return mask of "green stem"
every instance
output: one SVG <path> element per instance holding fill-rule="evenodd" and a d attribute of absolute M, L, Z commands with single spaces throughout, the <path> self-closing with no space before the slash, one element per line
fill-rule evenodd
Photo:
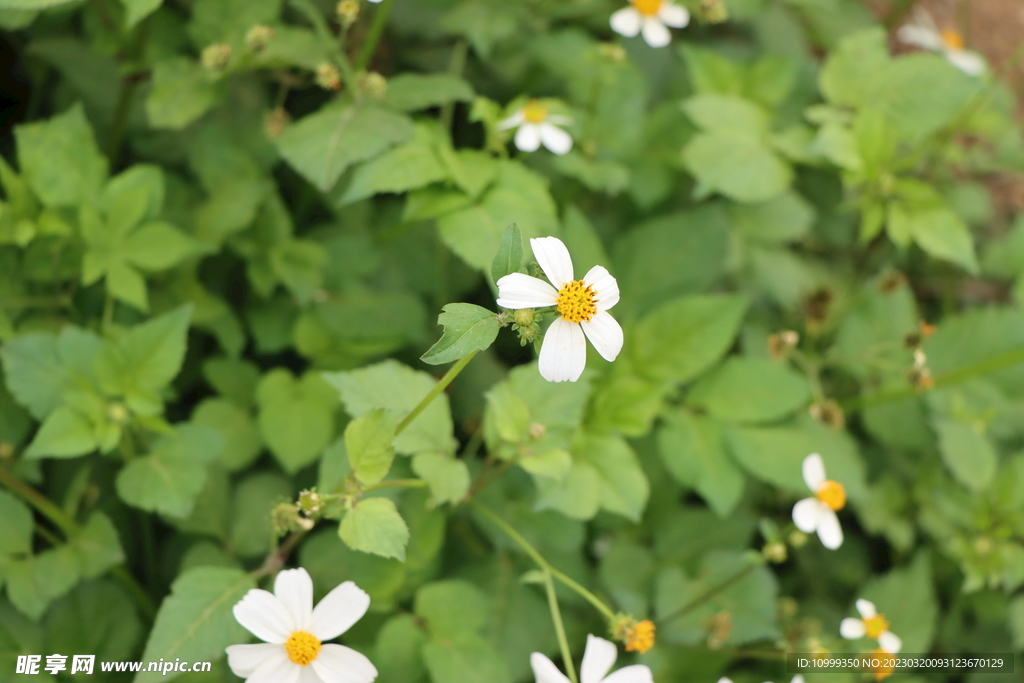
<path fill-rule="evenodd" d="M 591 592 L 563 573 L 551 566 L 529 542 L 510 525 L 484 505 L 474 500 L 469 500 L 475 509 L 497 526 L 529 555 L 542 570 L 549 572 L 555 578 L 587 600 L 610 621 L 614 620 L 615 614 L 608 606 Z"/>
<path fill-rule="evenodd" d="M 383 481 L 367 486 L 363 489 L 364 493 L 380 489 L 397 487 L 416 488 L 427 486 L 427 482 L 421 479 L 395 479 Z"/>
<path fill-rule="evenodd" d="M 376 11 L 373 21 L 361 48 L 356 64 L 356 69 L 359 71 L 365 70 L 370 62 L 385 28 L 390 11 L 393 4 L 393 0 L 385 0 Z"/>
<path fill-rule="evenodd" d="M 352 97 L 358 99 L 359 95 L 356 84 L 353 70 L 347 58 L 336 41 L 319 9 L 309 0 L 291 0 L 296 8 L 309 20 L 322 44 L 332 54 Z"/>
<path fill-rule="evenodd" d="M 441 394 L 475 356 L 479 352 L 478 348 L 455 363 L 452 367 L 437 383 L 433 388 L 412 410 L 396 427 L 395 435 L 400 434 L 424 410 L 437 396 Z"/>
<path fill-rule="evenodd" d="M 565 668 L 571 683 L 578 683 L 577 677 L 560 612 L 551 572 L 547 567 L 543 571 L 549 605 Z"/>
<path fill-rule="evenodd" d="M 743 579 L 757 567 L 762 565 L 751 563 L 732 576 L 713 587 L 703 594 L 687 603 L 666 617 L 659 619 L 658 624 L 659 627 L 687 614 L 717 595 L 731 587 Z"/>

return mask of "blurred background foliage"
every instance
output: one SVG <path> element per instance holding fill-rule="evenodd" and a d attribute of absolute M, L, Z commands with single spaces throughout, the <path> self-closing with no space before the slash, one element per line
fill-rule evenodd
<path fill-rule="evenodd" d="M 397 440 L 389 479 L 424 479 L 427 488 L 379 490 L 408 529 L 361 553 L 342 542 L 336 525 L 319 524 L 286 560 L 307 567 L 320 594 L 351 578 L 372 595 L 371 612 L 345 638 L 377 663 L 383 683 L 528 681 L 530 651 L 558 652 L 542 589 L 518 579 L 531 566 L 525 554 L 462 501 L 476 498 L 521 532 L 549 561 L 624 612 L 659 623 L 657 647 L 641 657 L 659 681 L 788 680 L 779 651 L 863 651 L 837 634 L 858 596 L 873 600 L 910 652 L 1008 652 L 1024 645 L 1024 216 L 1020 182 L 1024 153 L 1007 51 L 980 78 L 963 74 L 942 56 L 899 47 L 892 31 L 912 17 L 913 1 L 805 0 L 693 0 L 691 23 L 661 50 L 610 31 L 616 0 L 385 0 L 346 15 L 324 0 L 0 0 L 4 52 L 0 226 L 0 681 L 12 680 L 17 654 L 96 653 L 99 659 L 215 659 L 215 673 L 178 675 L 180 681 L 237 680 L 223 662 L 223 647 L 247 639 L 229 611 L 277 546 L 270 510 L 312 487 L 329 492 L 351 478 L 346 423 L 377 408 L 409 412 L 441 374 L 418 359 L 440 335 L 434 317 L 452 300 L 495 308 L 491 264 L 506 225 L 515 221 L 526 237 L 557 235 L 570 247 L 578 273 L 602 263 L 619 279 L 625 349 L 611 365 L 594 356 L 578 384 L 546 384 L 514 334 L 505 330 Z M 847 540 L 836 552 L 787 534 L 792 503 L 807 495 L 799 465 L 817 451 L 850 498 L 840 517 Z M 518 153 L 496 124 L 530 97 L 553 98 L 572 119 L 573 151 Z M 607 633 L 597 613 L 574 593 L 558 589 L 577 658 L 588 632 Z M 943 28 L 964 30 L 973 2 L 931 7 Z M 944 679 L 944 674 L 894 674 L 893 683 Z M 1016 675 L 974 674 L 956 680 L 1010 681 Z M 1004 2 L 1007 26 L 1020 7 Z"/>

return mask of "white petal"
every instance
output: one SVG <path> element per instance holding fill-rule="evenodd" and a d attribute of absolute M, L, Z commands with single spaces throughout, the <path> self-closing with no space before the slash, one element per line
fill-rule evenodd
<path fill-rule="evenodd" d="M 569 322 L 559 316 L 549 327 L 543 340 L 539 357 L 539 372 L 544 379 L 553 382 L 576 381 L 582 373 L 586 362 L 586 343 L 584 334 L 579 324 Z"/>
<path fill-rule="evenodd" d="M 718 679 L 717 683 L 733 683 L 733 682 L 730 678 L 726 677 L 720 677 L 722 678 Z"/>
<path fill-rule="evenodd" d="M 658 14 L 658 18 L 666 25 L 675 28 L 682 28 L 688 25 L 691 16 L 685 7 L 668 2 L 665 2 Z"/>
<path fill-rule="evenodd" d="M 539 127 L 541 139 L 545 147 L 552 152 L 558 155 L 563 155 L 569 152 L 573 146 L 573 139 L 567 132 L 556 126 L 549 123 L 541 123 Z"/>
<path fill-rule="evenodd" d="M 866 633 L 866 628 L 863 620 L 855 618 L 846 618 L 841 621 L 840 628 L 840 633 L 843 638 L 854 640 L 864 637 Z"/>
<path fill-rule="evenodd" d="M 631 665 L 618 670 L 613 673 L 604 679 L 603 683 L 653 683 L 653 678 L 652 673 L 649 667 L 645 665 Z"/>
<path fill-rule="evenodd" d="M 975 52 L 966 50 L 948 50 L 946 53 L 947 60 L 953 65 L 965 73 L 972 76 L 979 76 L 985 73 L 987 68 L 985 60 L 981 55 Z"/>
<path fill-rule="evenodd" d="M 530 240 L 531 248 L 537 261 L 544 273 L 556 289 L 560 289 L 567 283 L 573 281 L 574 272 L 571 257 L 564 243 L 558 238 L 550 237 L 534 238 Z"/>
<path fill-rule="evenodd" d="M 643 16 L 634 8 L 630 6 L 619 10 L 612 15 L 610 22 L 612 29 L 617 33 L 626 37 L 634 37 L 639 33 L 643 22 Z"/>
<path fill-rule="evenodd" d="M 524 123 L 517 132 L 514 139 L 515 144 L 518 149 L 525 152 L 535 152 L 539 147 L 541 142 L 539 125 L 530 123 Z"/>
<path fill-rule="evenodd" d="M 659 48 L 667 46 L 671 41 L 671 34 L 662 21 L 656 17 L 649 17 L 644 20 L 642 32 L 644 39 L 648 45 L 654 48 Z"/>
<path fill-rule="evenodd" d="M 505 130 L 518 127 L 524 123 L 525 118 L 521 109 L 511 116 L 498 123 L 497 128 L 499 130 Z"/>
<path fill-rule="evenodd" d="M 892 654 L 898 653 L 902 648 L 902 643 L 901 639 L 890 631 L 885 631 L 879 635 L 878 642 L 881 648 Z"/>
<path fill-rule="evenodd" d="M 322 641 L 330 640 L 345 632 L 365 614 L 370 604 L 370 596 L 351 581 L 346 581 L 335 588 L 322 599 L 313 611 L 310 626 L 310 632 Z"/>
<path fill-rule="evenodd" d="M 360 652 L 338 644 L 325 644 L 318 656 L 311 664 L 318 676 L 326 683 L 370 683 L 376 679 L 378 671 L 369 659 Z"/>
<path fill-rule="evenodd" d="M 226 648 L 229 666 L 236 675 L 242 678 L 247 678 L 266 660 L 283 652 L 283 648 L 279 645 L 268 643 L 260 643 L 258 644 L 245 644 L 233 645 Z"/>
<path fill-rule="evenodd" d="M 586 284 L 592 286 L 597 296 L 597 307 L 599 311 L 607 310 L 615 306 L 619 300 L 619 290 L 616 279 L 602 266 L 597 265 L 589 270 L 583 279 Z"/>
<path fill-rule="evenodd" d="M 558 292 L 550 284 L 537 278 L 521 273 L 512 273 L 501 278 L 497 281 L 498 293 L 497 304 L 502 307 L 511 309 L 534 308 L 552 306 L 557 303 Z"/>
<path fill-rule="evenodd" d="M 307 666 L 303 667 L 300 667 L 300 676 L 297 683 L 324 683 L 323 679 L 319 676 L 311 666 Z"/>
<path fill-rule="evenodd" d="M 246 683 L 297 683 L 301 672 L 301 667 L 290 660 L 286 652 L 281 648 L 278 654 L 267 659 L 246 679 Z"/>
<path fill-rule="evenodd" d="M 814 498 L 807 498 L 797 502 L 794 506 L 792 513 L 793 520 L 798 529 L 806 533 L 813 533 L 817 528 L 819 523 L 820 507 L 819 501 Z"/>
<path fill-rule="evenodd" d="M 824 546 L 829 549 L 834 550 L 840 547 L 843 541 L 843 533 L 837 516 L 832 510 L 823 504 L 819 504 L 819 517 L 817 530 L 819 538 Z"/>
<path fill-rule="evenodd" d="M 621 327 L 615 319 L 607 312 L 599 312 L 588 322 L 581 322 L 580 325 L 593 346 L 604 359 L 610 362 L 615 360 L 623 345 L 623 332 Z"/>
<path fill-rule="evenodd" d="M 530 662 L 535 676 L 536 683 L 569 683 L 569 679 L 565 675 L 561 673 L 549 658 L 539 652 L 535 652 L 531 654 Z"/>
<path fill-rule="evenodd" d="M 803 674 L 797 674 L 791 679 L 791 683 L 805 683 L 805 678 L 801 675 Z"/>
<path fill-rule="evenodd" d="M 313 607 L 313 585 L 312 580 L 304 568 L 297 568 L 279 572 L 275 580 L 274 593 L 283 604 L 292 616 L 297 630 L 309 630 L 309 622 Z"/>
<path fill-rule="evenodd" d="M 877 615 L 877 610 L 873 602 L 863 599 L 858 599 L 855 604 L 856 608 L 863 618 L 868 619 Z"/>
<path fill-rule="evenodd" d="M 802 465 L 803 479 L 812 492 L 817 492 L 826 480 L 826 475 L 823 461 L 820 455 L 816 453 L 812 453 L 805 458 Z"/>
<path fill-rule="evenodd" d="M 265 642 L 282 645 L 297 628 L 292 616 L 282 602 L 270 592 L 260 589 L 251 589 L 233 608 L 233 613 L 237 621 L 246 629 Z"/>
<path fill-rule="evenodd" d="M 587 642 L 580 670 L 580 683 L 600 683 L 616 660 L 617 654 L 617 648 L 612 642 L 593 635 L 588 635 Z"/>
<path fill-rule="evenodd" d="M 944 47 L 944 43 L 939 33 L 926 27 L 914 24 L 909 24 L 901 27 L 897 32 L 897 37 L 901 42 L 930 50 L 940 50 Z"/>

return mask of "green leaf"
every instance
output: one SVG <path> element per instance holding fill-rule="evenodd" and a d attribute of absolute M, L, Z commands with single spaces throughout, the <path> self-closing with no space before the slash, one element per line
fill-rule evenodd
<path fill-rule="evenodd" d="M 271 534 L 273 529 L 271 516 L 273 507 L 279 503 L 293 501 L 293 488 L 289 480 L 278 472 L 263 471 L 247 476 L 235 487 L 231 504 L 229 538 L 231 547 L 242 557 L 257 557 L 266 554 L 270 549 Z"/>
<path fill-rule="evenodd" d="M 220 463 L 229 471 L 238 471 L 244 469 L 254 461 L 263 448 L 263 441 L 258 425 L 248 411 L 225 399 L 214 398 L 205 400 L 198 405 L 191 418 L 193 423 L 216 429 L 221 433 L 225 440 Z"/>
<path fill-rule="evenodd" d="M 387 360 L 380 363 L 355 370 L 335 373 L 324 373 L 323 378 L 338 391 L 349 415 L 357 417 L 377 407 L 406 415 L 435 387 L 436 380 L 427 373 L 415 370 L 394 360 Z M 413 454 L 423 452 L 454 454 L 455 445 L 450 407 L 447 395 L 443 394 L 432 401 L 394 440 L 395 451 L 405 454 Z"/>
<path fill-rule="evenodd" d="M 93 424 L 85 415 L 68 406 L 60 406 L 46 418 L 26 452 L 26 458 L 42 458 L 46 457 L 69 458 L 81 456 L 97 449 L 99 445 Z"/>
<path fill-rule="evenodd" d="M 129 304 L 142 311 L 148 311 L 148 293 L 144 278 L 136 269 L 123 262 L 119 261 L 112 264 L 106 272 L 106 286 L 111 295 L 124 302 Z"/>
<path fill-rule="evenodd" d="M 213 105 L 217 97 L 217 89 L 200 64 L 190 59 L 180 56 L 165 57 L 153 65 L 152 85 L 144 107 L 151 127 L 179 130 L 185 127 L 207 112 Z"/>
<path fill-rule="evenodd" d="M 883 576 L 872 578 L 861 590 L 859 596 L 874 603 L 876 608 L 889 622 L 891 631 L 902 638 L 904 652 L 929 652 L 936 629 L 939 612 L 933 584 L 931 565 L 927 552 L 921 550 L 908 565 L 891 571 Z"/>
<path fill-rule="evenodd" d="M 878 26 L 848 35 L 830 55 L 819 75 L 819 86 L 822 92 L 829 101 L 835 104 L 859 106 L 868 104 L 878 78 L 878 74 L 883 72 L 891 61 L 885 31 Z"/>
<path fill-rule="evenodd" d="M 228 645 L 248 642 L 251 636 L 234 618 L 232 607 L 256 584 L 252 576 L 236 568 L 220 567 L 197 567 L 186 571 L 179 575 L 171 586 L 171 593 L 162 603 L 142 657 L 149 661 L 165 660 L 208 661 L 219 659 Z M 176 676 L 175 672 L 165 675 L 159 672 L 143 672 L 135 676 L 134 683 L 151 683 L 170 680 Z"/>
<path fill-rule="evenodd" d="M 720 419 L 741 422 L 765 422 L 779 419 L 806 405 L 811 397 L 810 388 L 806 378 L 785 364 L 759 358 L 735 356 L 729 359 L 695 383 L 687 396 L 687 403 L 705 410 L 712 416 Z"/>
<path fill-rule="evenodd" d="M 7 12 L 20 11 L 18 12 L 36 11 L 71 3 L 78 0 L 3 0 L 0 4 L 0 10 Z"/>
<path fill-rule="evenodd" d="M 321 191 L 327 192 L 351 164 L 373 158 L 388 148 L 412 137 L 414 131 L 412 123 L 407 117 L 378 107 L 349 105 L 339 106 L 332 105 L 302 119 L 287 129 L 276 142 L 281 156 L 301 174 Z"/>
<path fill-rule="evenodd" d="M 334 412 L 337 404 L 334 394 L 317 373 L 308 372 L 298 381 L 285 369 L 278 368 L 266 374 L 257 388 L 257 402 L 259 406 L 259 424 L 263 439 L 278 461 L 287 472 L 294 473 L 315 461 L 334 435 Z"/>
<path fill-rule="evenodd" d="M 202 368 L 204 377 L 211 386 L 226 398 L 243 407 L 251 406 L 255 401 L 256 389 L 260 379 L 259 368 L 248 360 L 224 357 L 222 358 L 210 358 L 204 362 Z"/>
<path fill-rule="evenodd" d="M 592 465 L 598 474 L 600 482 L 600 505 L 603 510 L 624 516 L 635 522 L 639 522 L 648 499 L 650 486 L 636 455 L 625 440 L 618 436 L 586 433 L 578 447 L 574 447 L 577 456 L 583 458 Z"/>
<path fill-rule="evenodd" d="M 705 133 L 701 133 L 692 138 L 683 151 L 683 158 L 686 165 L 696 178 L 703 194 L 718 192 L 736 201 L 753 203 L 766 201 L 782 193 L 790 186 L 793 176 L 792 168 L 755 135 L 743 131 L 718 129 Z"/>
<path fill-rule="evenodd" d="M 430 453 L 424 453 L 414 456 L 412 466 L 415 473 L 429 484 L 432 497 L 437 504 L 442 504 L 446 502 L 457 503 L 463 499 L 469 489 L 470 483 L 470 473 L 464 461 L 446 455 Z"/>
<path fill-rule="evenodd" d="M 107 184 L 102 193 L 98 207 L 111 223 L 119 226 L 119 234 L 124 234 L 144 220 L 155 220 L 160 214 L 165 200 L 165 182 L 161 167 L 147 164 L 137 164 L 114 177 Z"/>
<path fill-rule="evenodd" d="M 572 468 L 572 455 L 566 450 L 556 448 L 535 452 L 528 452 L 517 460 L 518 464 L 525 470 L 535 476 L 546 477 L 560 481 L 564 479 Z"/>
<path fill-rule="evenodd" d="M 360 483 L 367 486 L 377 483 L 384 479 L 391 467 L 395 454 L 391 444 L 395 434 L 395 430 L 398 420 L 396 416 L 383 409 L 374 409 L 352 420 L 345 428 L 344 439 L 350 465 Z"/>
<path fill-rule="evenodd" d="M 971 236 L 964 222 L 947 208 L 914 211 L 908 216 L 910 233 L 915 241 L 924 251 L 933 256 L 959 265 L 972 274 L 977 274 L 979 269 Z"/>
<path fill-rule="evenodd" d="M 448 173 L 441 163 L 433 147 L 427 142 L 418 139 L 409 143 L 397 146 L 370 160 L 357 167 L 353 172 L 351 180 L 338 201 L 338 205 L 345 205 L 381 193 L 403 193 L 448 179 Z"/>
<path fill-rule="evenodd" d="M 403 587 L 407 573 L 407 566 L 401 562 L 353 550 L 339 540 L 337 530 L 324 529 L 312 534 L 309 539 L 300 545 L 299 554 L 300 565 L 306 568 L 313 579 L 316 592 L 322 596 L 344 581 L 352 580 L 369 594 L 375 609 L 382 606 L 393 607 L 395 596 Z"/>
<path fill-rule="evenodd" d="M 438 318 L 438 324 L 444 326 L 443 336 L 420 358 L 426 363 L 436 365 L 452 362 L 466 356 L 475 351 L 487 349 L 495 340 L 501 327 L 496 315 L 491 311 L 476 305 L 464 303 L 452 303 L 444 306 Z"/>
<path fill-rule="evenodd" d="M 742 473 L 725 451 L 721 429 L 714 421 L 686 410 L 671 412 L 658 432 L 658 450 L 667 469 L 681 484 L 693 487 L 708 503 L 718 516 L 726 517 L 734 510 L 743 492 L 744 480 Z"/>
<path fill-rule="evenodd" d="M 640 320 L 634 331 L 630 349 L 633 362 L 640 373 L 653 381 L 683 382 L 699 374 L 719 359 L 732 344 L 748 304 L 747 299 L 741 295 L 702 295 L 677 298 L 660 306 Z"/>
<path fill-rule="evenodd" d="M 154 221 L 142 225 L 129 236 L 124 246 L 124 255 L 129 262 L 140 268 L 151 271 L 165 270 L 179 263 L 195 251 L 196 245 L 182 232 L 170 224 L 158 221 Z"/>
<path fill-rule="evenodd" d="M 16 126 L 14 133 L 18 149 L 18 158 L 22 174 L 45 206 L 75 206 L 96 201 L 108 172 L 108 162 L 99 150 L 81 104 L 76 104 L 64 113 L 48 120 Z"/>
<path fill-rule="evenodd" d="M 58 355 L 57 338 L 52 334 L 32 333 L 19 336 L 0 347 L 0 358 L 3 362 L 6 384 L 14 398 L 37 419 L 42 420 L 61 403 L 61 396 L 65 381 L 65 373 Z"/>
<path fill-rule="evenodd" d="M 471 101 L 475 95 L 471 86 L 463 79 L 452 74 L 438 73 L 429 74 L 401 73 L 388 80 L 387 93 L 382 103 L 399 110 L 409 112 L 417 111 L 457 101 Z"/>
<path fill-rule="evenodd" d="M 561 481 L 545 478 L 535 479 L 538 494 L 535 506 L 536 510 L 554 509 L 573 519 L 584 520 L 592 519 L 598 512 L 602 502 L 602 492 L 603 484 L 600 473 L 590 463 L 575 459 L 569 471 Z"/>
<path fill-rule="evenodd" d="M 381 680 L 396 683 L 421 683 L 426 672 L 420 653 L 421 648 L 426 640 L 426 635 L 417 622 L 416 618 L 409 614 L 398 614 L 388 619 L 377 633 L 372 659 L 379 671 Z"/>
<path fill-rule="evenodd" d="M 767 132 L 769 122 L 767 112 L 759 106 L 741 97 L 732 95 L 712 94 L 705 94 L 689 98 L 683 105 L 684 110 L 691 120 L 703 129 L 710 131 L 734 131 L 742 133 L 759 135 Z"/>
<path fill-rule="evenodd" d="M 194 507 L 196 497 L 203 488 L 206 478 L 206 464 L 219 458 L 225 440 L 218 431 L 204 426 L 185 424 L 178 427 L 174 433 L 160 439 L 149 455 L 131 461 L 117 474 L 116 487 L 120 498 L 132 506 L 145 510 L 182 518 L 188 517 Z"/>
<path fill-rule="evenodd" d="M 18 499 L 8 492 L 0 490 L 0 518 L 5 522 L 0 527 L 0 555 L 26 554 L 31 552 L 33 521 L 32 513 L 28 507 Z"/>
<path fill-rule="evenodd" d="M 729 214 L 734 228 L 742 235 L 756 241 L 767 243 L 776 243 L 796 241 L 808 234 L 815 219 L 815 212 L 812 206 L 797 193 L 790 191 L 766 202 L 754 204 L 734 204 L 729 207 Z"/>
<path fill-rule="evenodd" d="M 998 455 L 991 441 L 986 435 L 983 425 L 944 417 L 933 417 L 932 424 L 938 437 L 939 451 L 943 460 L 956 479 L 972 490 L 979 491 L 986 489 L 992 482 L 996 472 L 998 461 Z"/>
<path fill-rule="evenodd" d="M 4 568 L 8 596 L 13 604 L 24 614 L 35 621 L 45 612 L 50 603 L 70 590 L 80 579 L 78 559 L 70 546 L 63 545 L 23 559 L 11 559 Z"/>
<path fill-rule="evenodd" d="M 101 511 L 95 511 L 90 516 L 79 534 L 72 539 L 69 545 L 77 554 L 79 559 L 83 578 L 91 579 L 102 575 L 110 568 L 123 562 L 125 558 L 118 533 L 109 517 Z"/>
<path fill-rule="evenodd" d="M 457 642 L 445 640 L 431 640 L 423 645 L 422 654 L 431 678 L 434 682 L 449 681 L 460 681 L 460 683 L 510 683 L 511 679 L 506 662 L 498 652 L 485 640 L 479 636 L 463 637 Z"/>
<path fill-rule="evenodd" d="M 47 636 L 46 647 L 56 652 L 87 653 L 96 654 L 97 660 L 116 661 L 135 655 L 142 628 L 136 607 L 126 590 L 111 580 L 99 580 L 81 583 L 67 595 L 57 600 L 47 612 L 43 620 Z M 69 656 L 68 665 L 74 661 Z"/>
<path fill-rule="evenodd" d="M 343 541 L 352 549 L 405 561 L 406 549 L 409 539 L 409 529 L 392 501 L 386 498 L 369 498 L 362 500 L 346 513 L 339 527 L 339 534 Z"/>
<path fill-rule="evenodd" d="M 420 588 L 416 593 L 414 609 L 416 615 L 424 620 L 432 636 L 436 639 L 458 640 L 464 636 L 478 634 L 487 623 L 489 616 L 489 606 L 486 598 L 479 588 L 464 580 L 446 580 L 428 584 Z"/>
<path fill-rule="evenodd" d="M 506 227 L 502 235 L 498 250 L 491 264 L 491 275 L 494 282 L 511 273 L 519 272 L 522 266 L 523 252 L 523 243 L 522 234 L 517 224 L 513 223 Z"/>
<path fill-rule="evenodd" d="M 131 29 L 143 19 L 159 8 L 162 4 L 164 0 L 122 0 L 126 10 L 125 19 L 125 29 Z"/>

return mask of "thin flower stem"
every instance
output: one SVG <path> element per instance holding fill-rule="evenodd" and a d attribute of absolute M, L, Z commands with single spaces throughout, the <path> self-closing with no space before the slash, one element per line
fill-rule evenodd
<path fill-rule="evenodd" d="M 424 410 L 428 407 L 431 402 L 446 389 L 449 385 L 475 356 L 479 352 L 478 348 L 455 363 L 452 367 L 437 383 L 433 388 L 412 410 L 396 427 L 395 434 L 396 436 L 402 432 Z"/>
<path fill-rule="evenodd" d="M 356 69 L 360 71 L 366 69 L 370 62 L 385 28 L 390 12 L 394 0 L 384 0 L 380 7 L 376 10 L 374 18 L 360 51 L 356 63 Z"/>
<path fill-rule="evenodd" d="M 578 680 L 564 628 L 550 569 L 546 567 L 543 572 L 548 600 L 552 618 L 558 639 L 564 665 L 571 683 L 578 683 Z"/>
<path fill-rule="evenodd" d="M 728 589 L 740 581 L 753 571 L 756 567 L 761 566 L 759 563 L 751 563 L 746 566 L 729 578 L 714 586 L 705 593 L 690 601 L 666 617 L 662 618 L 658 620 L 658 626 L 660 627 L 674 620 L 687 614 L 712 598 Z"/>
<path fill-rule="evenodd" d="M 608 606 L 590 591 L 557 569 L 550 567 L 551 574 L 562 583 L 579 594 L 587 600 L 610 621 L 615 620 L 615 615 Z"/>

